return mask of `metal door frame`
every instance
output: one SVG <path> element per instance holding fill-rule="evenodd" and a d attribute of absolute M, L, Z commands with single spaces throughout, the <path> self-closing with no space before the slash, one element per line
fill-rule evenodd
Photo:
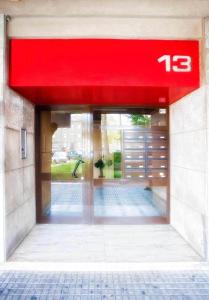
<path fill-rule="evenodd" d="M 109 113 L 124 113 L 132 111 L 136 112 L 136 109 L 143 111 L 150 109 L 150 107 L 142 107 L 144 108 L 136 107 L 105 107 L 99 106 L 99 107 L 67 105 L 61 105 L 59 106 L 36 106 L 35 113 L 35 145 L 36 177 L 36 209 L 37 223 L 42 223 L 85 224 L 168 224 L 170 221 L 170 187 L 169 180 L 170 176 L 169 171 L 169 156 L 168 159 L 168 170 L 167 193 L 167 213 L 165 217 L 94 217 L 94 188 L 95 182 L 93 176 L 94 141 L 93 140 L 93 115 L 97 110 Z M 70 217 L 66 216 L 46 217 L 41 216 L 41 203 L 42 199 L 41 184 L 41 166 L 40 143 L 40 113 L 45 110 L 50 111 L 59 111 L 72 110 L 72 112 L 84 113 L 85 111 L 89 116 L 88 124 L 89 152 L 89 164 L 86 176 L 85 177 L 86 190 L 84 202 L 85 202 L 84 209 L 84 215 L 81 217 Z M 128 184 L 128 181 L 124 179 L 115 179 L 121 184 Z M 167 124 L 169 125 L 169 109 L 167 106 Z M 169 140 L 168 138 L 168 157 L 169 155 Z M 49 180 L 49 175 L 48 173 L 46 180 Z M 168 127 L 168 133 L 169 131 L 169 126 Z"/>

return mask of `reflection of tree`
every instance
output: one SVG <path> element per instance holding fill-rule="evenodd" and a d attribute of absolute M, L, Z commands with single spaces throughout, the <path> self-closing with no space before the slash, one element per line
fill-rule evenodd
<path fill-rule="evenodd" d="M 150 116 L 139 114 L 131 114 L 130 117 L 132 124 L 135 125 L 147 126 L 149 125 L 151 121 Z"/>
<path fill-rule="evenodd" d="M 105 165 L 105 177 L 110 179 L 114 178 L 114 151 L 119 150 L 120 150 L 121 146 L 120 141 L 121 143 L 121 134 L 120 129 L 116 129 L 115 127 L 120 125 L 120 115 L 118 114 L 102 114 L 101 118 L 102 132 L 102 154 L 104 159 Z"/>
<path fill-rule="evenodd" d="M 102 121 L 102 125 L 103 131 L 102 129 L 103 154 L 105 157 L 106 158 L 110 157 L 111 153 L 111 152 L 115 151 L 115 148 L 117 148 L 116 150 L 120 149 L 120 139 L 121 137 L 120 130 L 118 130 L 114 129 L 115 126 L 119 126 L 120 124 L 120 114 L 102 114 L 102 118 L 101 123 Z"/>
<path fill-rule="evenodd" d="M 108 140 L 110 146 L 111 144 L 111 149 L 112 147 L 111 151 L 120 150 L 121 146 L 120 148 L 120 139 L 121 135 L 119 130 L 111 130 L 107 132 Z"/>
<path fill-rule="evenodd" d="M 103 130 L 103 151 L 104 151 L 103 153 L 105 157 L 109 157 L 110 152 L 109 147 L 109 143 L 107 129 L 107 115 L 105 114 L 102 115 L 102 119 L 101 122 L 102 120 Z"/>

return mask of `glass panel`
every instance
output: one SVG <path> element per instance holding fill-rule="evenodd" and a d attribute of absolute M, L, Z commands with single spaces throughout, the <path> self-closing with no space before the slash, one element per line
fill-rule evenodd
<path fill-rule="evenodd" d="M 120 115 L 115 114 L 111 115 L 102 114 L 101 118 L 94 120 L 94 169 L 93 173 L 94 179 L 100 179 L 104 178 L 108 179 L 121 178 L 122 176 L 121 151 L 121 131 L 119 127 L 120 123 Z"/>
<path fill-rule="evenodd" d="M 84 123 L 85 114 L 77 113 L 54 111 L 43 111 L 41 114 L 41 159 L 42 193 L 41 214 L 45 217 L 83 217 L 85 212 L 84 208 L 83 197 L 85 193 L 85 171 L 87 162 L 86 157 L 85 122 Z"/>
<path fill-rule="evenodd" d="M 97 112 L 94 116 L 94 212 L 94 216 L 103 218 L 108 217 L 155 217 L 166 216 L 167 212 L 167 200 L 168 154 L 167 109 L 153 109 L 145 114 L 136 113 L 132 114 L 122 113 L 101 113 Z"/>

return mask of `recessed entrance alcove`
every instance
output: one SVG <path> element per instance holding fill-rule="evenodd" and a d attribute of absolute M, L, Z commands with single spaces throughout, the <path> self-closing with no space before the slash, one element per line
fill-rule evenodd
<path fill-rule="evenodd" d="M 198 246 L 193 248 L 182 237 L 170 224 L 172 213 L 175 209 L 170 204 L 170 154 L 173 150 L 170 145 L 169 124 L 169 106 L 199 88 L 199 41 L 94 39 L 15 39 L 10 41 L 10 87 L 33 104 L 35 108 L 35 152 L 36 174 L 36 210 L 37 224 L 10 258 L 10 262 L 35 262 L 39 261 L 74 262 L 177 262 L 200 261 L 202 253 Z"/>

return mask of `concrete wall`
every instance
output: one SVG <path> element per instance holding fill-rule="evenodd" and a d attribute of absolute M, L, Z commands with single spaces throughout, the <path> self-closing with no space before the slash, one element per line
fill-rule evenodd
<path fill-rule="evenodd" d="M 35 224 L 35 179 L 34 152 L 34 106 L 27 101 L 8 88 L 6 84 L 7 71 L 6 62 L 6 25 L 4 16 L 0 14 L 0 262 L 3 262 L 13 251 L 24 238 Z M 26 128 L 28 133 L 28 157 L 24 160 L 21 159 L 20 148 L 20 131 L 22 127 Z"/>
<path fill-rule="evenodd" d="M 193 247 L 199 253 L 208 260 L 209 238 L 208 224 L 209 224 L 208 214 L 209 196 L 208 192 L 209 180 L 209 146 L 209 90 L 209 18 L 204 19 L 204 34 L 202 53 L 203 62 L 202 67 L 202 87 L 196 91 L 170 106 L 170 152 L 171 174 L 170 178 L 171 190 L 170 189 L 171 197 L 171 224 Z"/>
<path fill-rule="evenodd" d="M 5 155 L 4 150 L 4 99 L 3 95 L 4 91 L 5 75 L 4 71 L 5 51 L 5 25 L 4 16 L 0 14 L 0 262 L 4 261 L 5 259 L 5 242 L 4 244 L 5 238 L 5 183 L 4 185 L 5 178 L 4 180 L 5 176 L 4 155 Z"/>
<path fill-rule="evenodd" d="M 8 35 L 11 37 L 56 37 L 62 38 L 73 37 L 113 38 L 148 38 L 152 39 L 163 38 L 169 39 L 200 38 L 202 35 L 202 22 L 201 18 L 167 18 L 163 19 L 159 18 L 147 18 L 125 17 L 116 18 L 112 16 L 108 17 L 73 17 L 46 17 L 39 16 L 35 17 L 12 17 L 8 27 Z"/>
<path fill-rule="evenodd" d="M 34 154 L 34 106 L 7 87 L 4 94 L 5 104 L 5 186 L 6 208 L 5 212 L 6 216 L 6 252 L 8 257 L 30 231 L 35 223 L 35 177 Z M 27 154 L 27 159 L 22 160 L 20 150 L 20 132 L 21 128 L 27 128 L 27 139 L 28 143 Z"/>
<path fill-rule="evenodd" d="M 30 15 L 39 16 L 68 16 L 72 17 L 83 16 L 113 16 L 120 17 L 125 16 L 146 17 L 155 16 L 163 18 L 168 16 L 171 17 L 200 17 L 209 15 L 209 9 L 208 0 L 154 0 L 119 0 L 88 0 L 88 2 L 85 0 L 49 0 L 45 1 L 41 0 L 19 0 L 14 1 L 10 0 L 0 0 L 0 11 L 16 16 L 32 16 Z"/>
<path fill-rule="evenodd" d="M 203 87 L 170 106 L 170 185 L 170 203 L 171 223 L 176 230 L 192 245 L 194 249 L 203 256 L 206 257 L 207 245 L 206 241 L 207 235 L 207 205 L 208 205 L 207 190 L 207 106 L 204 87 Z"/>
<path fill-rule="evenodd" d="M 11 37 L 81 37 L 138 38 L 169 38 L 173 39 L 194 38 L 200 38 L 202 35 L 202 17 L 209 15 L 209 9 L 208 0 L 186 0 L 182 1 L 176 0 L 139 0 L 123 0 L 119 2 L 118 0 L 88 0 L 88 4 L 85 0 L 73 1 L 75 0 L 61 0 L 57 1 L 51 0 L 46 1 L 38 0 L 25 0 L 14 2 L 6 0 L 0 0 L 0 12 L 10 15 L 11 17 L 8 28 L 8 35 Z"/>
<path fill-rule="evenodd" d="M 206 219 L 207 225 L 207 257 L 209 261 L 209 18 L 206 18 L 205 21 L 204 25 L 205 35 L 205 49 L 204 53 L 205 69 L 204 67 L 205 75 L 205 79 L 204 77 L 205 83 L 206 94 L 207 112 L 207 121 L 206 119 L 207 127 L 207 148 L 208 146 L 207 153 L 207 194 L 208 204 L 206 209 L 207 217 L 207 221 Z"/>

